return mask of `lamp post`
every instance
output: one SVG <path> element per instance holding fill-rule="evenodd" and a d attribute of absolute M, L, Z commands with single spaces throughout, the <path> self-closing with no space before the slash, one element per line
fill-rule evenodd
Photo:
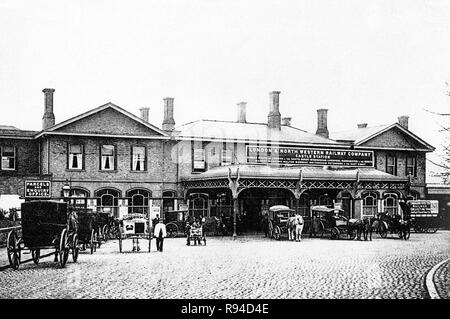
<path fill-rule="evenodd" d="M 67 180 L 66 181 L 64 185 L 63 184 L 62 190 L 65 203 L 66 202 L 68 202 L 70 194 L 70 186 Z"/>

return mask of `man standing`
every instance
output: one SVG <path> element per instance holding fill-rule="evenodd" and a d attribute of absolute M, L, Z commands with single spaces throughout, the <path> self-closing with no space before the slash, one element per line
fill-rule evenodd
<path fill-rule="evenodd" d="M 155 226 L 154 231 L 154 237 L 156 237 L 156 246 L 158 251 L 162 252 L 163 250 L 163 241 L 166 236 L 166 227 L 161 218 L 160 218 Z"/>

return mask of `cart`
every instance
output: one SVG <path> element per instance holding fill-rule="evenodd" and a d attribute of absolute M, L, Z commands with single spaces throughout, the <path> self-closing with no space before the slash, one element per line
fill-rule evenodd
<path fill-rule="evenodd" d="M 289 207 L 282 205 L 276 205 L 269 208 L 269 219 L 268 223 L 269 231 L 269 236 L 277 240 L 281 238 L 282 233 L 286 232 L 287 234 L 288 228 L 287 222 L 291 216 L 292 218 L 295 214 L 295 210 L 289 208 Z"/>
<path fill-rule="evenodd" d="M 120 222 L 118 238 L 119 240 L 119 251 L 122 252 L 122 248 L 123 240 L 128 239 L 133 239 L 133 251 L 140 251 L 139 244 L 139 239 L 144 239 L 148 240 L 148 252 L 150 252 L 151 244 L 150 221 L 147 215 L 136 213 L 125 215 Z"/>
<path fill-rule="evenodd" d="M 55 201 L 41 201 L 26 202 L 21 204 L 22 222 L 22 235 L 20 238 L 15 230 L 8 233 L 7 240 L 7 253 L 10 266 L 16 270 L 19 268 L 20 264 L 28 261 L 21 261 L 22 251 L 27 249 L 31 252 L 32 260 L 37 266 L 41 257 L 54 256 L 57 263 L 59 258 L 59 265 L 63 268 L 66 264 L 70 251 L 72 252 L 73 262 L 77 261 L 79 250 L 77 246 L 78 241 L 76 232 L 77 224 L 75 214 L 69 212 L 67 203 Z M 54 252 L 40 256 L 41 249 L 54 249 Z"/>
<path fill-rule="evenodd" d="M 96 219 L 96 214 L 93 213 L 92 209 L 78 209 L 76 210 L 78 222 L 78 244 L 82 246 L 80 250 L 85 251 L 88 247 L 92 255 L 96 251 L 97 247 L 101 247 L 101 243 L 98 239 L 96 225 L 95 221 Z"/>
<path fill-rule="evenodd" d="M 330 239 L 339 239 L 342 235 L 346 235 L 352 240 L 356 238 L 357 234 L 357 229 L 355 224 L 356 220 L 352 220 L 338 213 L 344 211 L 341 209 L 332 208 L 322 205 L 317 206 L 312 206 L 310 207 L 312 218 L 310 228 L 310 235 L 311 232 L 320 237 L 323 237 L 325 233 L 330 233 Z"/>
<path fill-rule="evenodd" d="M 410 200 L 405 204 L 401 205 L 402 210 L 407 214 L 409 213 L 411 220 L 412 227 L 416 233 L 435 233 L 439 228 L 441 224 L 439 217 L 439 204 L 437 200 Z"/>
<path fill-rule="evenodd" d="M 174 238 L 181 234 L 186 235 L 186 226 L 188 210 L 174 210 L 173 211 L 169 211 L 164 213 L 167 235 L 169 237 Z"/>
<path fill-rule="evenodd" d="M 196 222 L 192 223 L 194 224 L 188 226 L 187 235 L 187 245 L 190 246 L 192 240 L 196 246 L 198 242 L 199 246 L 200 245 L 202 240 L 205 246 L 206 244 L 206 237 L 203 231 L 203 227 L 200 223 Z"/>

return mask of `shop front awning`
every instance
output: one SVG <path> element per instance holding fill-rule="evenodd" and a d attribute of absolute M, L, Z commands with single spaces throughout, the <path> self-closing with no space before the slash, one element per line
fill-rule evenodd
<path fill-rule="evenodd" d="M 385 182 L 406 183 L 409 178 L 396 176 L 383 172 L 372 167 L 351 168 L 307 167 L 278 167 L 262 165 L 231 165 L 216 167 L 200 173 L 181 179 L 186 182 L 191 181 L 211 180 L 218 179 L 227 179 L 231 171 L 231 176 L 235 178 L 239 168 L 239 176 L 242 180 L 244 178 L 251 179 L 275 179 L 313 181 L 350 181 Z"/>

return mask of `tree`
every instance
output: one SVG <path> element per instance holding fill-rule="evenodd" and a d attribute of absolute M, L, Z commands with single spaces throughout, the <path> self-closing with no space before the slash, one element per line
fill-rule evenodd
<path fill-rule="evenodd" d="M 442 113 L 426 110 L 428 112 L 435 115 L 439 116 L 441 120 L 443 119 L 444 124 L 440 124 L 440 130 L 438 131 L 444 133 L 444 142 L 441 146 L 442 150 L 440 151 L 441 163 L 436 163 L 430 160 L 429 161 L 435 165 L 441 168 L 441 171 L 437 174 L 441 177 L 443 184 L 450 184 L 450 113 Z M 449 83 L 445 82 L 446 90 L 445 94 L 450 97 L 450 87 Z"/>

